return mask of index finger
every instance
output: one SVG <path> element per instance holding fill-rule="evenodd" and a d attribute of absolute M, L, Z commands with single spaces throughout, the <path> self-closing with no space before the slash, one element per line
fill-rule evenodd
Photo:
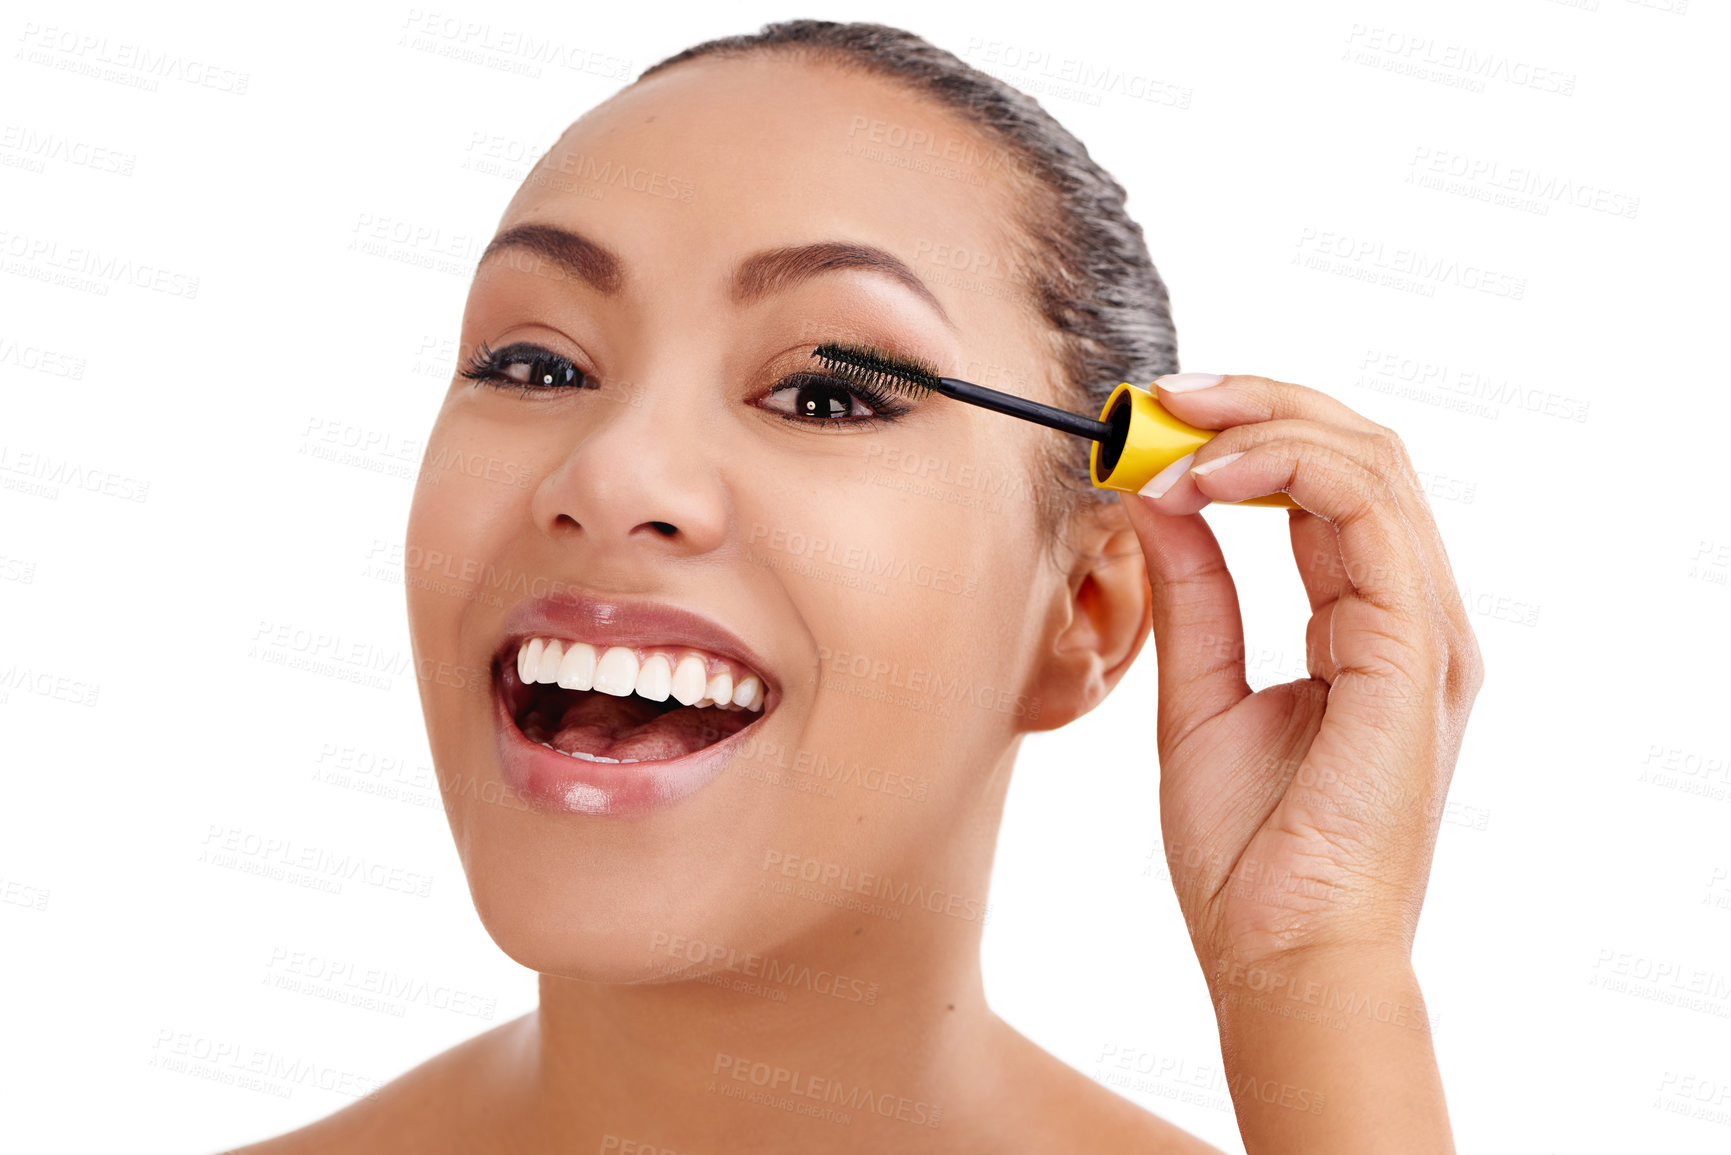
<path fill-rule="evenodd" d="M 1363 432 L 1378 431 L 1381 427 L 1329 395 L 1309 387 L 1254 375 L 1231 375 L 1186 373 L 1163 376 L 1154 382 L 1160 403 L 1177 417 L 1200 428 L 1220 430 L 1237 425 L 1280 419 L 1306 419 Z"/>

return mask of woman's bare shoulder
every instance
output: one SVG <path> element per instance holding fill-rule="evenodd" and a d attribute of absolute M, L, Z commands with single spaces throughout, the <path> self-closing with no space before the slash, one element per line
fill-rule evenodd
<path fill-rule="evenodd" d="M 447 1150 L 483 1151 L 511 1149 L 501 1143 L 508 1138 L 497 1133 L 500 1117 L 487 1113 L 484 1104 L 496 1104 L 506 1088 L 492 1084 L 505 1081 L 506 1061 L 532 1015 L 501 1025 L 432 1057 L 356 1102 L 300 1129 L 231 1150 L 224 1155 L 340 1155 L 350 1152 L 384 1155 L 399 1151 L 429 1154 Z"/>

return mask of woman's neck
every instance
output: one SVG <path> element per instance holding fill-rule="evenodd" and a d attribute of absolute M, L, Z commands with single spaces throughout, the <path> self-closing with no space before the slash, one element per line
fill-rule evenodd
<path fill-rule="evenodd" d="M 831 906 L 824 922 L 761 951 L 693 940 L 670 932 L 645 933 L 645 982 L 596 983 L 541 976 L 539 1010 L 521 1025 L 520 1057 L 532 1062 L 536 1129 L 564 1151 L 629 1151 L 626 1141 L 680 1153 L 738 1149 L 758 1151 L 953 1150 L 960 1118 L 978 1118 L 998 1086 L 1010 1039 L 1021 1042 L 986 1006 L 979 962 L 988 883 L 1012 751 L 1000 766 L 973 781 L 967 828 L 933 840 L 932 854 L 894 879 L 855 883 L 856 904 Z M 665 981 L 682 970 L 705 978 Z"/>
<path fill-rule="evenodd" d="M 551 1150 L 620 1151 L 608 1138 L 681 1153 L 742 1148 L 731 1137 L 758 1151 L 942 1149 L 942 1121 L 991 1085 L 992 1058 L 1001 1025 L 985 1004 L 979 965 L 979 928 L 928 912 L 924 926 L 867 927 L 871 919 L 839 920 L 829 932 L 854 940 L 823 951 L 793 946 L 762 954 L 742 953 L 723 960 L 707 979 L 608 985 L 541 976 L 539 1010 L 513 1026 L 502 1056 L 515 1071 L 511 1096 L 526 1112 L 517 1122 Z"/>

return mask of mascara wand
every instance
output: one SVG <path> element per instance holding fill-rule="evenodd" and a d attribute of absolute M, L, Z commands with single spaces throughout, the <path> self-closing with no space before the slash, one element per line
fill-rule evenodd
<path fill-rule="evenodd" d="M 919 362 L 885 356 L 872 349 L 846 345 L 828 344 L 817 347 L 812 355 L 832 370 L 853 381 L 916 396 L 932 391 L 980 407 L 1097 442 L 1109 439 L 1113 433 L 1110 424 L 955 378 L 941 377 Z"/>
<path fill-rule="evenodd" d="M 1165 410 L 1151 392 L 1122 382 L 1110 395 L 1097 420 L 961 380 L 938 375 L 933 368 L 917 360 L 889 356 L 866 346 L 827 344 L 816 347 L 811 355 L 836 376 L 872 388 L 891 390 L 916 399 L 934 392 L 980 407 L 1093 441 L 1090 453 L 1090 477 L 1095 487 L 1136 493 L 1157 474 L 1214 437 L 1217 432 L 1188 425 Z M 1230 504 L 1299 508 L 1284 492 Z"/>

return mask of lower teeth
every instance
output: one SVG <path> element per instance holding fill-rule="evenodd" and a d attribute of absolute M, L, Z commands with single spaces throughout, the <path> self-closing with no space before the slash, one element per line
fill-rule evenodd
<path fill-rule="evenodd" d="M 565 751 L 559 750 L 550 743 L 542 742 L 541 744 L 547 748 L 568 757 L 586 761 L 600 763 L 618 764 L 639 763 L 641 759 L 617 759 L 588 754 L 578 751 Z"/>

